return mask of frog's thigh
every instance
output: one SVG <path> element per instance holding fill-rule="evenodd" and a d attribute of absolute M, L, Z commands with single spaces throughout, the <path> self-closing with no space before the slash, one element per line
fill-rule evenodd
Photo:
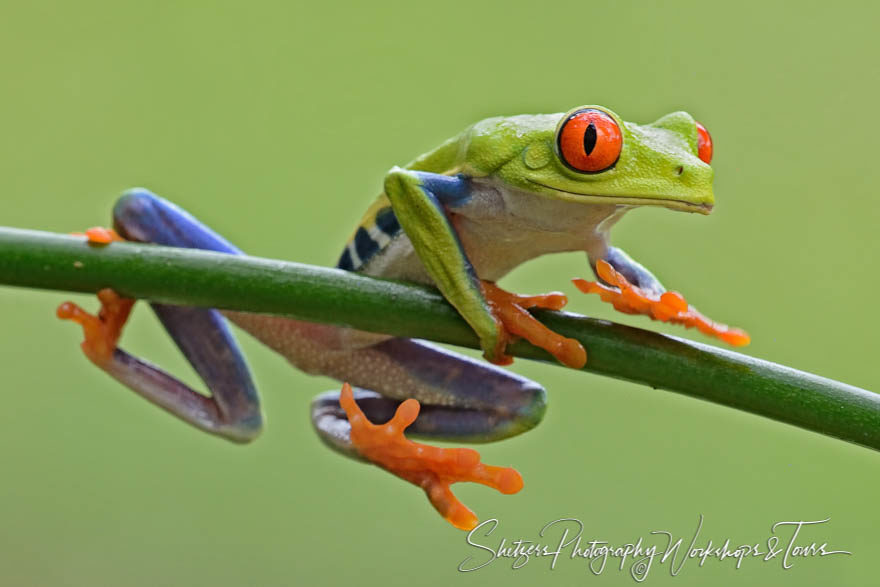
<path fill-rule="evenodd" d="M 546 408 L 546 391 L 536 383 L 504 370 L 422 341 L 394 338 L 373 346 L 329 356 L 322 372 L 337 379 L 350 382 L 356 387 L 355 398 L 370 420 L 377 424 L 389 420 L 402 399 L 415 398 L 421 402 L 421 410 L 415 423 L 406 430 L 408 434 L 452 441 L 489 442 L 516 435 L 532 428 L 542 419 Z M 312 405 L 312 421 L 322 439 L 332 447 L 346 454 L 354 454 L 350 447 L 348 421 L 339 404 L 339 393 L 334 391 L 316 397 Z"/>

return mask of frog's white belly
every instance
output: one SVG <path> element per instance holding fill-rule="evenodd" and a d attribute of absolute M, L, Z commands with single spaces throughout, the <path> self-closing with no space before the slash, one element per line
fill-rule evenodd
<path fill-rule="evenodd" d="M 496 281 L 523 262 L 548 253 L 571 251 L 584 251 L 599 257 L 607 247 L 608 230 L 628 208 L 615 205 L 579 203 L 557 200 L 506 186 L 491 178 L 472 179 L 472 197 L 463 205 L 450 211 L 450 217 L 461 241 L 462 245 L 478 276 L 483 280 Z M 361 269 L 366 274 L 429 284 L 433 283 L 405 234 L 401 232 Z"/>

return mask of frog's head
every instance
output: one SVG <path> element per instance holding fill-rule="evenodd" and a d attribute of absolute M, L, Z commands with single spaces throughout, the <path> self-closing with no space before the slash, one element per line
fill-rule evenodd
<path fill-rule="evenodd" d="M 712 154 L 712 143 L 708 132 L 686 112 L 671 113 L 648 125 L 640 125 L 623 121 L 613 112 L 601 106 L 581 106 L 563 114 L 514 117 L 488 120 L 476 126 L 471 137 L 471 162 L 482 162 L 504 181 L 525 190 L 547 197 L 569 201 L 633 206 L 656 205 L 678 210 L 708 214 L 714 205 L 712 185 L 713 171 L 709 164 Z"/>

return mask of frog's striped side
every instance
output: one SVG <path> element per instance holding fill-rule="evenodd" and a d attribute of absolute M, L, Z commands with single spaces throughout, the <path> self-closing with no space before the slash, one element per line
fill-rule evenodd
<path fill-rule="evenodd" d="M 382 193 L 368 209 L 346 245 L 337 264 L 337 268 L 352 271 L 359 271 L 377 254 L 387 247 L 401 231 L 401 227 L 386 194 Z M 449 139 L 436 149 L 424 154 L 407 164 L 404 168 L 413 170 L 430 172 L 443 175 L 452 175 L 459 172 L 471 130 L 469 127 L 466 131 Z"/>
<path fill-rule="evenodd" d="M 401 227 L 386 195 L 382 193 L 370 207 L 360 222 L 357 228 L 347 243 L 337 264 L 337 268 L 352 271 L 358 271 L 374 256 L 386 247 L 401 231 Z"/>

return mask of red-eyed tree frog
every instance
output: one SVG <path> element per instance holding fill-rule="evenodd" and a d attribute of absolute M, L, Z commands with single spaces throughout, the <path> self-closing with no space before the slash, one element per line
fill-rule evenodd
<path fill-rule="evenodd" d="M 744 333 L 707 320 L 620 249 L 609 245 L 609 229 L 630 209 L 644 205 L 708 214 L 713 206 L 712 140 L 706 129 L 685 112 L 671 113 L 648 125 L 631 124 L 603 106 L 580 106 L 565 113 L 491 118 L 479 122 L 405 166 L 389 170 L 383 192 L 371 206 L 343 250 L 337 266 L 343 270 L 434 285 L 477 332 L 487 361 L 498 364 L 511 362 L 504 349 L 512 337 L 522 337 L 546 349 L 567 366 L 582 367 L 588 358 L 580 343 L 549 331 L 528 313 L 527 307 L 560 308 L 566 303 L 564 295 L 519 296 L 500 289 L 495 282 L 523 262 L 548 253 L 582 250 L 603 283 L 578 281 L 577 286 L 614 303 L 619 310 L 690 325 L 739 345 L 748 341 Z M 524 485 L 516 470 L 482 464 L 475 450 L 438 448 L 409 441 L 403 433 L 449 441 L 491 442 L 519 434 L 540 423 L 546 408 L 546 392 L 540 385 L 498 367 L 444 350 L 428 343 L 266 315 L 152 304 L 153 310 L 211 392 L 203 396 L 164 371 L 117 348 L 117 340 L 134 302 L 102 289 L 100 313 L 94 317 L 68 301 L 59 307 L 58 316 L 81 323 L 86 336 L 81 348 L 93 363 L 139 394 L 197 428 L 236 442 L 248 442 L 259 436 L 263 423 L 257 390 L 225 320 L 232 321 L 308 373 L 326 375 L 345 382 L 342 389 L 315 397 L 310 416 L 320 439 L 342 454 L 376 464 L 422 487 L 437 510 L 456 527 L 468 530 L 477 524 L 477 517 L 454 497 L 448 486 L 457 481 L 474 481 L 512 494 Z M 242 252 L 175 205 L 141 188 L 124 193 L 113 209 L 114 231 L 91 228 L 86 237 L 98 244 L 120 239 L 238 254 Z"/>

